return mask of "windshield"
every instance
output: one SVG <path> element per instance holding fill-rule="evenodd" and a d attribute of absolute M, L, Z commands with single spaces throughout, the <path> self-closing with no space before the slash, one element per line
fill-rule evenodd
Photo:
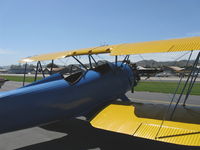
<path fill-rule="evenodd" d="M 105 74 L 105 73 L 110 71 L 111 69 L 109 63 L 105 61 L 101 61 L 99 62 L 95 64 L 94 63 L 92 68 L 88 68 L 90 67 L 86 64 L 86 65 L 88 69 L 87 71 L 84 67 L 78 66 L 80 67 L 76 66 L 77 69 L 76 70 L 72 70 L 73 72 L 67 75 L 64 76 L 66 76 L 65 79 L 65 80 L 71 84 L 74 84 L 80 80 L 85 73 L 89 70 L 93 70 L 100 73 L 101 74 Z"/>

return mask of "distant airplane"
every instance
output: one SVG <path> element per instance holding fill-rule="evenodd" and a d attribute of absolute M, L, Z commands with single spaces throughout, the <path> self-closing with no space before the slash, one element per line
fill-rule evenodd
<path fill-rule="evenodd" d="M 27 63 L 29 62 L 38 61 L 37 68 L 41 67 L 40 61 L 48 60 L 52 60 L 68 57 L 72 57 L 84 68 L 83 71 L 77 72 L 66 77 L 58 73 L 15 90 L 4 92 L 0 94 L 0 115 L 2 119 L 0 125 L 0 133 L 3 133 L 26 128 L 36 126 L 65 118 L 69 118 L 87 114 L 95 111 L 94 117 L 88 119 L 94 127 L 148 139 L 168 143 L 187 146 L 200 146 L 200 126 L 197 122 L 200 117 L 198 113 L 195 113 L 196 107 L 190 107 L 189 110 L 194 110 L 192 116 L 187 110 L 185 103 L 187 99 L 187 97 L 184 102 L 184 106 L 181 107 L 184 113 L 175 113 L 180 100 L 179 98 L 171 114 L 173 98 L 165 114 L 160 103 L 153 110 L 143 109 L 146 105 L 134 105 L 128 102 L 128 98 L 124 95 L 127 91 L 132 90 L 139 80 L 138 77 L 138 71 L 134 66 L 129 63 L 129 55 L 134 54 L 183 51 L 191 51 L 200 49 L 200 37 L 191 37 L 193 38 L 174 39 L 149 42 L 135 43 L 114 45 L 60 52 L 30 57 L 21 60 L 21 62 Z M 107 53 L 115 56 L 115 63 L 108 62 L 100 63 L 96 62 L 92 55 Z M 186 96 L 189 96 L 195 80 L 193 75 L 193 69 L 184 87 L 188 89 Z M 76 56 L 80 55 L 88 55 L 89 64 L 89 68 L 84 65 Z M 118 55 L 126 55 L 123 61 L 118 61 Z M 160 118 L 156 118 L 153 111 L 159 111 Z M 195 69 L 200 56 L 199 54 L 194 64 Z M 124 102 L 112 102 L 119 98 Z M 138 106 L 142 111 L 138 113 Z M 95 64 L 95 66 L 92 65 L 92 60 Z M 170 118 L 165 117 L 170 114 Z M 176 114 L 176 118 L 174 120 L 174 114 Z M 181 92 L 180 96 L 184 95 Z"/>
<path fill-rule="evenodd" d="M 147 77 L 145 78 L 147 79 L 153 76 L 154 76 L 158 73 L 164 72 L 163 71 L 163 70 L 159 68 L 147 68 L 139 66 L 137 68 L 139 76 Z"/>

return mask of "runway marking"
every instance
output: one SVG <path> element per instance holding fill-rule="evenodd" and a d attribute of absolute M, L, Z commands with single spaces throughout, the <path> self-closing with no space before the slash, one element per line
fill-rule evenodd
<path fill-rule="evenodd" d="M 130 99 L 134 101 L 134 100 L 139 101 L 148 102 L 152 103 L 150 102 L 154 103 L 157 103 L 170 104 L 170 102 L 167 102 L 163 100 L 146 100 L 137 98 L 133 98 L 127 97 Z M 198 104 L 186 104 L 186 106 L 195 106 L 198 107 L 196 106 L 200 107 L 200 105 Z M 179 103 L 179 105 L 182 105 L 184 103 Z M 177 104 L 174 102 L 172 102 L 172 104 Z"/>

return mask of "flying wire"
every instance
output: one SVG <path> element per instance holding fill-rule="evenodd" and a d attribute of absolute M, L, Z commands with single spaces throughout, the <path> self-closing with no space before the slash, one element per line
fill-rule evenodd
<path fill-rule="evenodd" d="M 176 95 L 181 83 L 185 73 L 185 69 L 184 72 L 179 81 L 176 89 L 171 100 L 169 105 L 163 116 L 163 118 L 159 128 L 156 134 L 155 139 L 159 138 L 158 137 L 158 135 L 164 123 L 164 122 L 166 119 L 168 113 L 174 100 Z M 192 55 L 193 51 L 191 51 L 188 59 L 186 63 L 186 66 L 188 66 L 190 60 Z"/>

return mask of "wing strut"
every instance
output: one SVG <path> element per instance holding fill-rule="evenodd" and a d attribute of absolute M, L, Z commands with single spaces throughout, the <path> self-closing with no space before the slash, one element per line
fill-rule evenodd
<path fill-rule="evenodd" d="M 97 65 L 98 65 L 96 61 L 92 55 L 90 55 L 90 56 L 94 62 L 96 66 Z"/>
<path fill-rule="evenodd" d="M 49 74 L 52 75 L 53 67 L 54 63 L 54 59 L 53 61 L 52 59 L 51 66 Z"/>
<path fill-rule="evenodd" d="M 43 78 L 45 78 L 45 74 L 41 63 L 42 62 L 38 61 L 37 64 L 35 75 L 34 81 L 38 80 L 37 79 L 38 72 L 42 72 Z"/>
<path fill-rule="evenodd" d="M 187 100 L 189 96 L 194 85 L 194 83 L 195 83 L 199 73 L 200 73 L 200 68 L 197 68 L 197 67 L 199 60 L 196 62 L 196 67 L 194 68 L 193 69 L 192 77 L 187 91 L 183 104 L 184 107 L 185 105 Z"/>
<path fill-rule="evenodd" d="M 91 55 L 90 53 L 88 56 L 90 68 L 90 69 L 94 68 L 92 66 Z"/>
<path fill-rule="evenodd" d="M 198 65 L 200 56 L 200 52 L 199 52 L 195 61 L 193 64 L 192 69 L 190 72 L 190 74 L 189 74 L 187 79 L 182 90 L 180 95 L 174 108 L 171 115 L 170 119 L 172 120 L 173 116 L 178 104 L 179 103 L 181 99 L 183 94 L 184 94 L 186 87 L 188 86 L 187 95 L 186 93 L 185 99 L 183 105 L 185 105 L 185 103 L 188 97 L 195 82 L 198 74 L 199 72 L 199 68 L 197 73 L 196 71 L 197 65 Z M 196 76 L 195 78 L 195 74 L 196 72 Z M 190 83 L 189 81 L 190 79 Z M 189 86 L 187 85 L 189 84 Z"/>
<path fill-rule="evenodd" d="M 27 61 L 25 64 L 24 74 L 23 81 L 23 87 L 25 84 L 26 75 L 27 65 Z"/>
<path fill-rule="evenodd" d="M 188 84 L 188 82 L 190 78 L 191 77 L 192 77 L 191 79 L 190 86 L 189 84 L 188 90 L 187 92 L 188 96 L 186 94 L 185 101 L 186 101 L 189 95 L 196 79 L 194 80 L 192 80 L 193 78 L 193 76 L 196 70 L 195 68 L 196 68 L 199 61 L 200 53 L 200 52 L 199 52 L 197 57 L 192 67 L 192 69 L 185 83 L 183 88 L 182 89 L 181 93 L 178 99 L 172 112 L 170 116 L 170 120 L 174 119 L 173 118 L 173 116 L 178 104 L 179 103 L 184 92 Z M 185 75 L 186 70 L 185 70 L 180 79 L 176 89 L 173 95 L 173 98 L 172 98 L 170 103 L 164 115 L 163 114 L 163 118 L 160 126 L 156 134 L 155 139 L 159 138 L 158 136 L 161 129 L 169 111 L 174 100 L 179 88 L 180 88 L 181 83 L 183 78 Z M 188 59 L 186 64 L 186 68 L 187 68 L 193 52 L 192 50 L 191 52 Z"/>
<path fill-rule="evenodd" d="M 87 71 L 87 67 L 80 61 L 74 56 L 72 56 L 76 61 L 80 63 L 82 67 L 84 67 Z"/>

